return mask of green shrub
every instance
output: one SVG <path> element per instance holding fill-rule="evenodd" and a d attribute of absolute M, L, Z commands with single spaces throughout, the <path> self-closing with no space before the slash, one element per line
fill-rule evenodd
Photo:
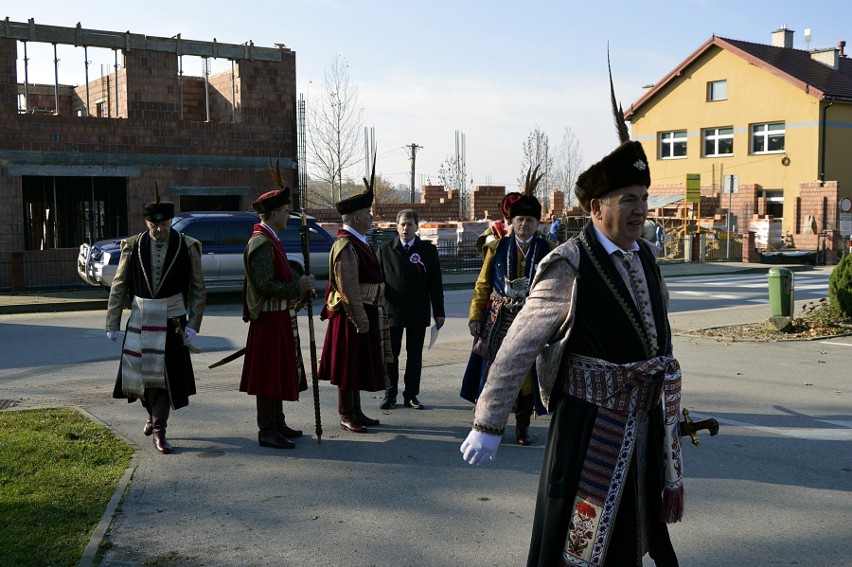
<path fill-rule="evenodd" d="M 852 254 L 846 254 L 835 267 L 830 277 L 828 289 L 829 301 L 847 317 L 852 316 Z"/>

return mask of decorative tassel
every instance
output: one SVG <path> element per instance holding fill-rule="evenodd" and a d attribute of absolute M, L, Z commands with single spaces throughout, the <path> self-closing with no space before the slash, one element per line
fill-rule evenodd
<path fill-rule="evenodd" d="M 678 522 L 682 520 L 684 509 L 685 492 L 682 484 L 674 490 L 663 490 L 663 498 L 661 512 L 661 520 L 668 524 Z"/>

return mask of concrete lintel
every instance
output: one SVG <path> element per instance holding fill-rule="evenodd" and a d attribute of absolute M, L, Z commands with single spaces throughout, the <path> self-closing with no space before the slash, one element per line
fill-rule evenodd
<path fill-rule="evenodd" d="M 68 152 L 43 152 L 0 150 L 0 163 L 9 167 L 9 176 L 30 175 L 43 175 L 35 172 L 37 168 L 72 168 L 76 172 L 86 167 L 113 170 L 124 168 L 133 168 L 121 176 L 140 177 L 141 168 L 214 169 L 232 169 L 269 170 L 269 157 L 220 156 L 216 155 L 94 153 Z M 281 158 L 282 169 L 296 169 L 296 160 L 291 158 Z M 73 175 L 94 175 L 88 174 L 76 173 Z M 52 173 L 46 175 L 63 175 Z"/>
<path fill-rule="evenodd" d="M 239 195 L 253 197 L 253 191 L 251 187 L 245 186 L 170 186 L 168 190 L 169 195 L 175 196 L 188 195 L 223 196 Z"/>
<path fill-rule="evenodd" d="M 8 176 L 13 177 L 23 176 L 54 177 L 120 177 L 137 178 L 141 177 L 141 168 L 137 167 L 102 165 L 49 165 L 27 164 L 17 164 L 9 163 L 8 168 Z"/>

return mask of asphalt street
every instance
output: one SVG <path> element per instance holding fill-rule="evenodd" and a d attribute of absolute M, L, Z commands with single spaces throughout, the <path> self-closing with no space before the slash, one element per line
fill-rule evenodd
<path fill-rule="evenodd" d="M 199 392 L 189 407 L 173 413 L 168 432 L 176 453 L 160 456 L 141 432 L 145 411 L 110 397 L 119 347 L 103 337 L 103 312 L 3 315 L 0 340 L 8 349 L 0 364 L 1 397 L 19 401 L 18 408 L 71 404 L 104 423 L 137 448 L 121 506 L 104 518 L 106 551 L 101 566 L 270 566 L 293 565 L 413 566 L 437 565 L 516 566 L 524 563 L 548 417 L 533 421 L 534 446 L 515 445 L 511 421 L 496 461 L 476 468 L 463 462 L 458 449 L 470 426 L 472 407 L 457 396 L 470 345 L 462 294 L 454 294 L 452 313 L 433 350 L 426 352 L 422 396 L 426 410 L 378 410 L 378 399 L 364 395 L 365 411 L 383 422 L 365 435 L 346 433 L 337 428 L 336 391 L 327 384 L 319 385 L 323 436 L 317 443 L 311 394 L 285 406 L 288 422 L 306 431 L 295 450 L 278 451 L 257 446 L 253 399 L 236 391 L 241 367 L 239 361 L 210 371 L 206 366 L 244 343 L 246 329 L 234 304 L 210 305 L 198 341 L 205 352 L 194 356 Z M 711 414 L 723 424 L 719 435 L 685 447 L 687 506 L 684 521 L 670 528 L 682 565 L 705 567 L 756 565 L 852 565 L 852 545 L 847 534 L 852 516 L 852 406 L 849 401 L 848 363 L 852 350 L 852 337 L 789 343 L 729 343 L 683 334 L 691 329 L 767 318 L 767 305 L 674 313 L 675 353 L 684 369 L 684 404 L 696 418 Z M 305 357 L 308 361 L 307 321 L 300 317 Z M 324 326 L 317 321 L 316 336 L 324 337 Z"/>

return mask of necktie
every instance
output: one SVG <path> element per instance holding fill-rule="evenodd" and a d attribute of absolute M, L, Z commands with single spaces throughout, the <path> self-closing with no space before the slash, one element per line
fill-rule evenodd
<path fill-rule="evenodd" d="M 405 243 L 403 247 L 406 253 L 410 251 L 410 247 L 411 247 L 410 243 Z"/>
<path fill-rule="evenodd" d="M 644 274 L 639 257 L 631 251 L 619 251 L 616 252 L 620 257 L 627 276 L 626 281 L 632 291 L 633 298 L 640 314 L 653 348 L 656 349 L 657 343 L 657 337 L 655 324 L 653 316 L 647 283 L 644 278 Z"/>

